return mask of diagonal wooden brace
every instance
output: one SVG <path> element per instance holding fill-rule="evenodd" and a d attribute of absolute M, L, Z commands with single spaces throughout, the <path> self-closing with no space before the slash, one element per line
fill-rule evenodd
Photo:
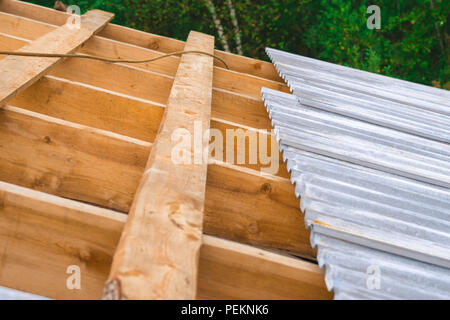
<path fill-rule="evenodd" d="M 115 15 L 98 10 L 92 10 L 82 16 L 79 25 L 74 24 L 70 21 L 64 25 L 33 41 L 29 44 L 22 47 L 19 51 L 24 52 L 47 53 L 55 53 L 64 54 L 73 52 L 93 35 L 101 30 Z M 20 92 L 25 89 L 45 75 L 49 70 L 62 60 L 61 58 L 28 57 L 18 56 L 8 56 L 0 61 L 0 107 L 3 106 Z"/>

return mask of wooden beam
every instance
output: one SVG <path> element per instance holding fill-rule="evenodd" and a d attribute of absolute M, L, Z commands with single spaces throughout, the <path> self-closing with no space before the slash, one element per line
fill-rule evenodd
<path fill-rule="evenodd" d="M 176 51 L 181 51 L 184 46 L 184 42 L 174 39 L 162 36 L 124 27 L 117 25 L 111 24 L 100 33 L 100 36 L 126 43 L 132 44 L 144 48 L 155 50 L 164 53 L 168 53 Z M 284 82 L 279 76 L 273 64 L 269 62 L 251 58 L 230 53 L 219 50 L 214 50 L 214 54 L 228 62 L 231 70 L 244 74 L 247 74 L 261 78 L 282 83 L 284 84 Z M 214 61 L 216 67 L 223 67 L 220 61 Z"/>
<path fill-rule="evenodd" d="M 294 188 L 288 179 L 266 175 L 259 175 L 256 171 L 221 163 L 209 164 L 207 181 L 204 224 L 204 233 L 226 239 L 257 246 L 281 250 L 313 260 L 316 254 L 309 244 L 310 235 L 304 223 L 304 217 L 299 208 L 299 202 L 294 193 Z"/>
<path fill-rule="evenodd" d="M 59 11 L 42 6 L 23 1 L 11 0 L 2 0 L 0 3 L 0 11 L 6 12 L 11 14 L 20 16 L 58 26 L 64 25 L 70 15 L 67 13 Z"/>
<path fill-rule="evenodd" d="M 0 33 L 0 45 L 2 50 L 9 51 L 14 51 L 20 48 L 26 44 L 27 42 L 20 38 L 11 36 L 6 34 Z M 0 59 L 2 59 L 6 57 L 6 55 L 0 55 Z"/>
<path fill-rule="evenodd" d="M 260 98 L 260 90 L 262 86 L 284 92 L 290 92 L 286 84 L 231 70 L 225 69 L 223 64 L 214 67 L 213 86 L 215 88 L 225 90 L 254 98 Z M 132 45 L 99 37 L 95 37 L 86 43 L 79 51 L 83 53 L 113 59 L 146 59 L 161 56 L 162 53 L 155 51 Z M 141 64 L 134 64 L 136 67 L 170 76 L 174 76 L 179 62 L 179 57 L 173 57 L 149 63 Z"/>
<path fill-rule="evenodd" d="M 165 106 L 148 100 L 141 99 L 77 82 L 51 76 L 45 76 L 20 94 L 10 102 L 11 105 L 53 117 L 91 127 L 109 131 L 148 142 L 153 142 L 161 122 Z"/>
<path fill-rule="evenodd" d="M 64 121 L 14 107 L 7 106 L 0 110 L 0 180 L 37 190 L 46 192 L 68 198 L 79 200 L 122 211 L 127 212 L 131 204 L 135 191 L 149 152 L 151 144 L 116 134 Z"/>
<path fill-rule="evenodd" d="M 185 42 L 178 40 L 133 29 L 113 24 L 109 24 L 98 34 L 104 37 L 145 48 L 167 53 L 183 50 Z M 58 26 L 64 24 L 68 17 L 66 13 L 25 2 L 9 0 L 4 0 L 0 2 L 0 11 L 1 11 Z M 227 61 L 231 69 L 238 72 L 255 76 L 283 83 L 285 83 L 279 76 L 274 67 L 271 63 L 264 61 L 250 58 L 218 50 L 214 50 L 214 54 L 222 58 Z M 214 60 L 215 66 L 221 66 L 220 62 Z"/>
<path fill-rule="evenodd" d="M 184 54 L 181 59 L 177 73 L 167 104 L 162 124 L 137 191 L 130 214 L 113 261 L 109 280 L 105 287 L 105 298 L 122 299 L 194 299 L 196 294 L 199 250 L 201 242 L 207 163 L 202 156 L 203 150 L 207 150 L 208 142 L 202 138 L 199 146 L 189 147 L 185 150 L 190 156 L 191 164 L 176 164 L 172 156 L 172 150 L 176 144 L 172 140 L 172 133 L 178 129 L 185 129 L 194 137 L 195 126 L 199 124 L 205 130 L 209 128 L 211 108 L 213 65 L 212 57 Z M 191 31 L 184 50 L 199 50 L 213 54 L 214 37 Z M 200 152 L 200 159 L 196 158 Z"/>
<path fill-rule="evenodd" d="M 232 122 L 222 120 L 215 118 L 211 118 L 211 128 L 215 129 L 221 132 L 223 139 L 222 149 L 223 151 L 223 161 L 243 167 L 259 171 L 269 170 L 272 165 L 274 172 L 269 172 L 273 175 L 286 178 L 290 177 L 278 147 L 274 134 L 263 130 L 259 130 L 249 127 L 242 126 Z M 271 157 L 273 153 L 277 153 L 270 160 L 276 163 L 264 164 L 259 154 L 260 150 L 260 141 L 266 142 L 267 149 L 266 156 Z M 250 156 L 255 150 L 257 158 L 250 162 Z M 239 156 L 246 160 L 242 163 L 239 162 Z M 230 160 L 226 154 L 229 153 Z M 231 134 L 227 137 L 227 133 Z M 272 146 L 272 140 L 274 143 Z M 256 149 L 251 149 L 256 147 Z"/>
<path fill-rule="evenodd" d="M 165 105 L 148 100 L 89 85 L 52 76 L 44 76 L 43 78 L 20 94 L 9 103 L 12 105 L 57 118 L 125 135 L 149 142 L 153 142 L 161 120 Z M 271 130 L 271 124 L 266 111 L 261 101 L 231 94 L 225 91 L 213 89 L 212 102 L 212 116 L 219 121 L 226 121 L 240 126 Z"/>
<path fill-rule="evenodd" d="M 56 299 L 101 299 L 103 285 L 107 278 L 113 254 L 118 242 L 126 216 L 112 211 L 61 198 L 47 194 L 5 183 L 0 181 L 0 285 Z M 69 289 L 66 283 L 71 274 L 67 272 L 69 266 L 75 266 L 79 267 L 81 283 L 80 289 Z"/>
<path fill-rule="evenodd" d="M 69 24 L 63 26 L 43 36 L 18 50 L 24 52 L 69 53 L 73 51 L 103 27 L 113 18 L 113 14 L 108 13 L 97 10 L 91 10 L 81 17 L 81 23 L 79 28 L 73 26 Z M 36 81 L 58 63 L 62 60 L 58 58 L 26 57 L 9 56 L 0 60 L 0 72 L 3 76 L 0 79 L 0 106 L 4 105 L 16 95 Z"/>
<path fill-rule="evenodd" d="M 118 59 L 147 59 L 160 56 L 160 52 L 152 50 L 98 36 L 92 36 L 89 40 L 82 44 L 77 52 L 87 54 L 99 56 L 107 58 Z M 0 12 L 0 32 L 9 35 L 31 41 L 35 40 L 56 29 L 57 26 L 2 12 Z M 167 75 L 174 76 L 177 70 L 179 61 L 179 57 L 174 56 L 150 63 L 140 64 L 141 67 L 144 66 L 152 71 Z M 129 65 L 140 66 L 134 64 Z"/>
<path fill-rule="evenodd" d="M 29 40 L 36 40 L 59 27 L 49 24 L 45 23 L 19 16 L 3 12 L 0 12 L 0 31 L 7 34 Z"/>
<path fill-rule="evenodd" d="M 214 237 L 204 236 L 202 245 L 199 272 L 199 278 L 198 299 L 325 299 L 332 299 L 332 293 L 327 291 L 324 281 L 324 273 L 317 265 L 297 259 Z"/>
<path fill-rule="evenodd" d="M 0 285 L 56 299 L 99 299 L 108 274 L 112 258 L 127 216 L 108 210 L 5 183 L 0 181 Z M 331 298 L 331 294 L 327 292 L 323 279 L 324 275 L 317 265 L 255 248 L 204 235 L 200 256 L 200 260 L 197 298 L 204 299 L 314 299 Z M 70 290 L 66 285 L 67 279 L 72 275 L 67 273 L 67 268 L 72 265 L 79 266 L 81 273 L 81 288 Z"/>
<path fill-rule="evenodd" d="M 53 68 L 48 74 L 57 77 L 89 85 L 142 99 L 149 100 L 161 104 L 166 104 L 173 82 L 173 77 L 164 75 L 149 71 L 144 69 L 122 64 L 110 64 L 99 61 L 75 59 L 67 59 Z M 19 46 L 20 44 L 16 38 L 5 37 L 5 41 L 0 43 L 0 49 L 13 46 Z"/>

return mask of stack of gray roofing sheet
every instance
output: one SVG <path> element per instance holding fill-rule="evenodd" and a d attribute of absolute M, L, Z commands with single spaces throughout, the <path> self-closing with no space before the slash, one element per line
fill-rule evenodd
<path fill-rule="evenodd" d="M 301 208 L 304 213 L 307 226 L 312 230 L 311 239 L 312 245 L 318 248 L 318 263 L 326 269 L 326 282 L 329 289 L 334 291 L 336 299 L 450 299 L 450 92 L 320 61 L 271 49 L 266 50 L 281 76 L 291 88 L 293 95 L 263 88 L 262 95 L 298 196 L 301 200 Z"/>

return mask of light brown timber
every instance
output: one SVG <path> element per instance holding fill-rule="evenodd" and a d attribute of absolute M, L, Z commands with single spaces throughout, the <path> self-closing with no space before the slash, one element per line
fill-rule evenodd
<path fill-rule="evenodd" d="M 130 206 L 150 148 L 150 143 L 141 141 L 109 132 L 84 126 L 53 118 L 15 107 L 5 106 L 0 112 L 0 180 L 41 191 L 72 199 L 80 200 L 121 211 L 127 212 Z"/>
<path fill-rule="evenodd" d="M 198 299 L 328 299 L 332 299 L 332 294 L 326 290 L 323 271 L 315 264 L 246 245 L 213 237 L 204 236 L 200 259 Z"/>
<path fill-rule="evenodd" d="M 189 54 L 184 54 L 181 59 L 164 114 L 162 123 L 135 196 L 131 210 L 114 257 L 109 280 L 105 287 L 105 298 L 120 299 L 194 299 L 196 295 L 198 270 L 198 257 L 201 243 L 207 164 L 202 155 L 208 144 L 207 139 L 201 139 L 197 145 L 183 147 L 189 156 L 190 164 L 176 163 L 172 155 L 172 151 L 177 142 L 172 141 L 172 134 L 180 128 L 185 130 L 187 134 L 194 135 L 195 126 L 199 124 L 204 131 L 209 128 L 211 109 L 213 65 L 212 57 Z M 214 40 L 211 36 L 191 31 L 184 50 L 199 50 L 213 54 Z"/>
<path fill-rule="evenodd" d="M 107 278 L 114 250 L 118 242 L 126 216 L 113 211 L 73 201 L 6 183 L 0 181 L 0 286 L 8 287 L 55 299 L 100 299 L 104 282 Z M 67 269 L 71 266 L 78 266 L 80 273 L 80 289 L 69 289 L 71 285 L 76 285 L 76 281 L 69 279 L 72 275 L 76 277 L 75 270 Z"/>
<path fill-rule="evenodd" d="M 93 10 L 88 12 L 81 17 L 81 22 L 79 27 L 67 24 L 33 41 L 18 50 L 23 52 L 70 53 L 76 49 L 104 26 L 113 18 L 113 14 L 104 12 L 97 10 Z M 61 58 L 25 57 L 9 56 L 0 60 L 0 73 L 2 76 L 0 79 L 0 106 L 4 105 L 18 93 L 26 88 L 35 82 L 59 62 Z"/>

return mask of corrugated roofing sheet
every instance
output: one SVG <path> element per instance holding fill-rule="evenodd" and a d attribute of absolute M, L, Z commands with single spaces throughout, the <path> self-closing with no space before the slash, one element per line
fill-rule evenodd
<path fill-rule="evenodd" d="M 48 298 L 44 297 L 24 292 L 4 287 L 0 287 L 0 300 L 51 300 Z"/>
<path fill-rule="evenodd" d="M 317 248 L 319 265 L 326 268 L 326 281 L 329 289 L 334 290 L 336 299 L 360 298 L 365 299 L 450 299 L 450 92 L 348 68 L 267 48 L 268 53 L 280 74 L 287 82 L 294 95 L 263 88 L 262 95 L 273 124 L 280 146 L 303 210 L 307 226 L 312 229 L 311 242 Z"/>

